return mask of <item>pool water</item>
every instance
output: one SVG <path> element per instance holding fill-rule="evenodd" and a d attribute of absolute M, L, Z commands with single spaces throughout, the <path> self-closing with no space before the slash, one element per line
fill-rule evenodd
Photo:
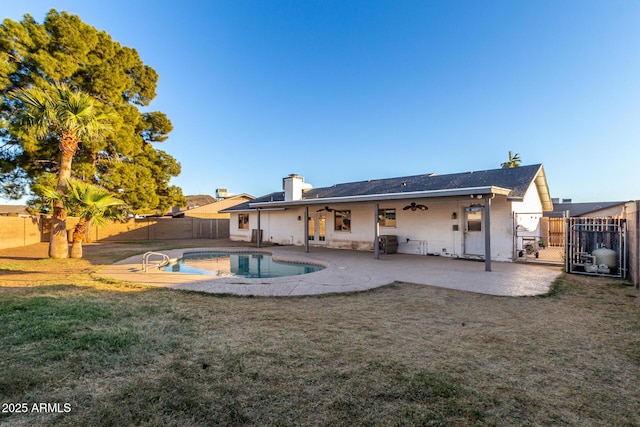
<path fill-rule="evenodd" d="M 224 277 L 267 278 L 290 276 L 310 273 L 324 269 L 324 267 L 314 264 L 274 261 L 270 254 L 254 253 L 195 252 L 186 253 L 174 264 L 164 267 L 164 271 L 188 274 L 197 274 Z"/>

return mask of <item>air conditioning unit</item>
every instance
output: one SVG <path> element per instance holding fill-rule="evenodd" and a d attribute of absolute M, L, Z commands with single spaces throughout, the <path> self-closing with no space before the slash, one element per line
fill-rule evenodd
<path fill-rule="evenodd" d="M 219 199 L 223 199 L 228 197 L 229 195 L 228 190 L 223 188 L 219 188 L 217 189 L 216 190 L 216 198 Z"/>

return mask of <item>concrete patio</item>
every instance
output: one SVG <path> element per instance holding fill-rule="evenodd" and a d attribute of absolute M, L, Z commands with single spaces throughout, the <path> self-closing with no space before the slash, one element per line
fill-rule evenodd
<path fill-rule="evenodd" d="M 433 256 L 425 256 L 401 254 L 383 255 L 376 261 L 371 252 L 317 248 L 312 248 L 309 254 L 301 247 L 288 246 L 256 249 L 220 247 L 194 248 L 163 251 L 171 258 L 180 258 L 184 252 L 202 251 L 257 252 L 271 253 L 274 259 L 316 263 L 326 266 L 323 270 L 308 274 L 276 278 L 250 279 L 239 277 L 216 278 L 211 276 L 166 272 L 154 270 L 145 273 L 141 266 L 142 254 L 128 258 L 99 271 L 98 275 L 114 279 L 170 288 L 215 293 L 227 293 L 241 295 L 272 296 L 290 296 L 313 295 L 340 292 L 355 292 L 376 288 L 398 281 L 500 296 L 526 296 L 544 294 L 561 271 L 558 267 L 493 262 L 492 271 L 486 273 L 484 263 Z"/>

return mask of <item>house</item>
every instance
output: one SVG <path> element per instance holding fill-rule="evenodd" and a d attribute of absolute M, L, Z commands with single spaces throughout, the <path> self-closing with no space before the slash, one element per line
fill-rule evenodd
<path fill-rule="evenodd" d="M 255 197 L 245 193 L 231 196 L 219 200 L 206 196 L 211 198 L 211 201 L 202 205 L 187 205 L 188 208 L 170 213 L 175 218 L 193 217 L 200 218 L 229 218 L 231 214 L 220 212 L 236 205 L 255 199 Z M 200 196 L 201 200 L 204 197 Z"/>
<path fill-rule="evenodd" d="M 587 202 L 575 203 L 570 200 L 565 199 L 561 201 L 554 199 L 554 207 L 553 211 L 545 213 L 545 217 L 555 218 L 570 217 L 622 217 L 625 212 L 625 207 L 628 201 L 598 202 Z"/>
<path fill-rule="evenodd" d="M 300 176 L 293 174 L 283 178 L 283 191 L 271 193 L 225 210 L 231 215 L 230 238 L 237 241 L 266 241 L 276 244 L 299 245 L 309 250 L 310 245 L 361 250 L 372 250 L 378 255 L 379 245 L 374 244 L 382 236 L 395 236 L 398 242 L 397 251 L 403 253 L 484 259 L 489 270 L 491 260 L 512 261 L 516 258 L 518 247 L 515 231 L 517 226 L 516 213 L 526 213 L 526 228 L 533 234 L 543 213 L 553 208 L 543 166 L 538 164 L 514 168 L 489 170 L 442 175 L 430 174 L 338 184 L 322 188 L 313 188 Z M 258 228 L 262 237 L 258 240 Z"/>
<path fill-rule="evenodd" d="M 26 217 L 31 216 L 28 211 L 28 207 L 25 205 L 0 205 L 0 216 L 7 216 Z"/>

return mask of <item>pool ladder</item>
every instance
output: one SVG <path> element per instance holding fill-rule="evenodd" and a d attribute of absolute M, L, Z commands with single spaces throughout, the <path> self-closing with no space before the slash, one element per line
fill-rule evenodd
<path fill-rule="evenodd" d="M 158 252 L 149 251 L 144 254 L 142 260 L 142 269 L 147 273 L 150 265 L 155 268 L 159 269 L 169 264 L 171 259 L 165 254 Z M 159 256 L 163 258 L 156 264 L 150 264 L 150 256 Z"/>

